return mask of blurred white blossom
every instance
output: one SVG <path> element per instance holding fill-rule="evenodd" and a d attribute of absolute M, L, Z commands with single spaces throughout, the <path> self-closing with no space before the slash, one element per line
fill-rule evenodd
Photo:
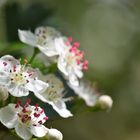
<path fill-rule="evenodd" d="M 4 107 L 0 109 L 0 120 L 2 124 L 6 126 L 6 127 L 10 129 L 15 128 L 15 130 L 18 136 L 25 140 L 29 140 L 32 136 L 33 135 L 35 135 L 37 137 L 41 137 L 45 136 L 48 132 L 49 129 L 44 126 L 43 123 L 45 123 L 48 118 L 45 114 L 43 109 L 37 106 L 31 106 L 29 101 L 28 100 L 24 106 L 21 106 L 21 102 L 19 102 L 16 104 L 9 104 L 9 105 Z"/>
<path fill-rule="evenodd" d="M 66 118 L 72 116 L 73 116 L 71 112 L 67 109 L 65 102 L 69 100 L 71 98 L 64 98 L 65 93 L 64 92 L 64 86 L 61 80 L 57 78 L 54 74 L 49 74 L 47 75 L 42 75 L 42 80 L 46 81 L 49 85 L 49 86 L 46 90 L 46 91 L 39 94 L 35 94 L 38 98 L 44 102 L 45 102 L 51 105 L 56 112 L 62 117 Z"/>
<path fill-rule="evenodd" d="M 84 60 L 84 52 L 79 50 L 79 42 L 74 42 L 76 43 L 71 44 L 72 40 L 71 38 L 67 39 L 63 37 L 62 37 L 55 39 L 56 48 L 59 53 L 58 64 L 57 62 L 59 70 L 62 72 L 72 85 L 77 86 L 79 85 L 79 79 L 77 78 L 82 78 L 83 76 L 83 70 L 87 70 L 88 68 L 88 61 L 86 60 Z"/>
<path fill-rule="evenodd" d="M 38 27 L 37 29 L 36 27 L 35 33 L 34 35 L 31 31 L 27 30 L 28 31 L 24 30 L 20 30 L 19 28 L 18 33 L 19 37 L 22 42 L 27 44 L 33 47 L 35 47 L 39 48 L 40 51 L 46 55 L 50 57 L 56 55 L 58 55 L 58 53 L 55 46 L 55 39 L 60 36 L 60 33 L 58 31 L 51 27 Z"/>
<path fill-rule="evenodd" d="M 79 86 L 75 86 L 69 83 L 68 84 L 70 88 L 74 90 L 74 91 L 79 97 L 83 99 L 88 106 L 94 106 L 96 103 L 99 97 L 99 93 L 96 89 L 96 88 L 92 82 L 87 80 L 82 79 L 81 81 L 80 79 L 80 83 Z"/>
<path fill-rule="evenodd" d="M 37 74 L 35 70 L 28 66 L 26 66 L 26 62 L 24 65 L 21 65 L 19 61 L 14 58 L 15 57 L 8 55 L 6 55 L 0 58 L 0 85 L 1 85 L 5 86 L 10 94 L 17 97 L 26 96 L 29 94 L 29 91 L 36 92 L 36 93 L 40 93 L 42 91 L 46 90 L 46 89 L 48 86 L 48 84 L 40 80 L 38 80 Z"/>

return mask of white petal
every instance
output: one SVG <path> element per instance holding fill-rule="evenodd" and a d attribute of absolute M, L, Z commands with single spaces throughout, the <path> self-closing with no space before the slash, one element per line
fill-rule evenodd
<path fill-rule="evenodd" d="M 37 43 L 36 39 L 36 36 L 30 31 L 20 30 L 19 28 L 18 33 L 19 37 L 22 42 L 34 47 L 36 46 L 36 41 Z"/>
<path fill-rule="evenodd" d="M 88 94 L 81 94 L 80 97 L 84 99 L 87 105 L 92 107 L 93 106 L 94 106 L 97 100 L 98 96 L 97 95 L 93 95 L 86 93 Z"/>
<path fill-rule="evenodd" d="M 41 125 L 39 126 L 32 126 L 30 129 L 30 130 L 33 135 L 37 137 L 41 137 L 45 136 L 48 131 L 48 128 L 44 127 L 46 126 Z"/>
<path fill-rule="evenodd" d="M 56 129 L 52 128 L 53 129 L 49 129 L 48 136 L 48 140 L 62 140 L 63 138 L 63 136 L 61 132 Z"/>
<path fill-rule="evenodd" d="M 66 67 L 66 63 L 63 57 L 61 56 L 59 56 L 57 66 L 59 70 L 67 76 L 68 76 L 68 73 Z"/>
<path fill-rule="evenodd" d="M 15 130 L 18 136 L 25 140 L 30 140 L 32 136 L 32 135 L 29 129 L 26 125 L 19 123 L 18 123 L 15 128 Z"/>
<path fill-rule="evenodd" d="M 52 45 L 52 46 L 50 46 L 51 44 L 48 43 L 48 44 L 46 44 L 46 46 L 38 46 L 38 47 L 42 53 L 43 53 L 49 57 L 51 57 L 56 55 L 58 55 L 58 52 L 55 50 L 55 48 L 54 48 L 55 46 Z M 47 46 L 48 45 L 48 46 Z"/>
<path fill-rule="evenodd" d="M 73 74 L 72 74 L 70 75 L 69 76 L 69 81 L 72 85 L 77 86 L 79 86 L 79 81 L 77 77 Z"/>
<path fill-rule="evenodd" d="M 19 97 L 26 96 L 30 93 L 29 92 L 24 86 L 11 84 L 11 85 L 7 87 L 9 92 L 12 96 Z"/>
<path fill-rule="evenodd" d="M 33 94 L 39 99 L 44 102 L 48 102 L 46 98 L 44 97 L 46 96 L 42 96 L 45 94 L 41 94 L 44 92 L 40 93 L 36 92 Z"/>
<path fill-rule="evenodd" d="M 73 116 L 71 112 L 67 109 L 65 102 L 64 103 L 63 98 L 61 101 L 61 99 L 57 101 L 49 101 L 46 96 L 46 95 L 42 93 L 43 94 L 39 93 L 35 93 L 35 96 L 44 102 L 45 102 L 51 105 L 56 112 L 62 117 L 65 118 Z"/>
<path fill-rule="evenodd" d="M 70 47 L 72 46 L 70 45 L 68 46 L 64 43 L 67 42 L 67 38 L 63 37 L 58 37 L 60 38 L 55 38 L 55 40 L 54 41 L 57 52 L 61 55 L 63 52 L 64 54 L 65 49 L 66 50 Z"/>
<path fill-rule="evenodd" d="M 10 55 L 6 55 L 0 58 L 0 70 L 8 71 L 9 72 L 11 68 L 15 65 L 18 65 L 19 63 L 19 61 L 14 58 L 14 57 Z"/>
<path fill-rule="evenodd" d="M 5 85 L 9 84 L 10 79 L 9 78 L 9 77 L 6 72 L 0 72 L 0 85 Z"/>
<path fill-rule="evenodd" d="M 15 109 L 15 104 L 9 104 L 9 105 L 0 109 L 0 119 L 1 123 L 7 127 L 8 128 L 14 128 L 17 122 L 16 110 Z"/>
<path fill-rule="evenodd" d="M 83 76 L 83 73 L 81 69 L 77 67 L 75 67 L 74 70 L 75 74 L 80 78 L 84 77 Z"/>
<path fill-rule="evenodd" d="M 30 81 L 26 84 L 26 88 L 31 91 L 35 93 L 36 92 L 40 93 L 41 92 L 45 91 L 47 89 L 48 85 L 48 84 L 40 80 L 31 80 L 33 79 L 29 80 Z"/>
<path fill-rule="evenodd" d="M 82 80 L 80 80 L 80 85 L 79 86 L 75 86 L 70 83 L 68 83 L 68 84 L 80 98 L 84 99 L 85 103 L 89 106 L 94 106 L 96 103 L 99 96 L 99 93 L 96 91 L 91 82 Z"/>
<path fill-rule="evenodd" d="M 68 110 L 64 101 L 63 100 L 59 100 L 55 102 L 48 101 L 48 103 L 52 105 L 53 108 L 61 117 L 66 118 L 73 116 L 73 114 Z"/>

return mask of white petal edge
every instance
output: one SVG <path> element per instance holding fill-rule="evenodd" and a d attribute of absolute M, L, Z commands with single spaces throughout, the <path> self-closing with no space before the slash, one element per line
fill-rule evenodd
<path fill-rule="evenodd" d="M 17 97 L 28 96 L 29 94 L 28 88 L 27 90 L 25 87 L 24 87 L 20 85 L 11 85 L 7 87 L 8 90 L 11 95 Z"/>
<path fill-rule="evenodd" d="M 29 129 L 26 125 L 19 123 L 18 123 L 15 128 L 15 130 L 18 136 L 25 140 L 30 140 L 32 136 L 32 135 Z"/>
<path fill-rule="evenodd" d="M 5 85 L 9 84 L 10 79 L 9 78 L 9 77 L 6 72 L 0 72 L 0 85 Z"/>
<path fill-rule="evenodd" d="M 26 88 L 31 91 L 35 93 L 37 92 L 38 93 L 43 92 L 47 89 L 49 85 L 46 83 L 40 80 L 32 80 L 32 79 L 28 81 L 30 82 L 26 84 Z"/>
<path fill-rule="evenodd" d="M 37 137 L 44 137 L 48 132 L 48 128 L 47 128 L 43 125 L 39 125 L 41 126 L 31 126 L 30 130 L 33 135 Z"/>
<path fill-rule="evenodd" d="M 48 101 L 49 104 L 52 105 L 53 108 L 61 117 L 66 118 L 74 116 L 73 115 L 67 108 L 65 102 L 63 100 L 59 100 L 55 102 Z"/>
<path fill-rule="evenodd" d="M 71 85 L 76 86 L 78 87 L 79 85 L 79 81 L 77 77 L 75 76 L 77 75 L 72 74 L 70 75 L 69 76 L 69 81 Z"/>
<path fill-rule="evenodd" d="M 0 109 L 0 119 L 1 123 L 7 127 L 8 128 L 14 128 L 17 123 L 17 119 L 15 107 L 15 104 L 9 104 L 9 105 L 4 107 Z"/>
<path fill-rule="evenodd" d="M 62 57 L 63 56 L 59 56 L 57 64 L 58 69 L 64 74 L 66 75 L 64 76 L 68 76 L 68 73 L 66 69 L 66 63 Z"/>
<path fill-rule="evenodd" d="M 30 31 L 22 30 L 18 29 L 18 34 L 19 38 L 22 42 L 34 47 L 36 46 L 36 41 L 37 43 L 36 36 Z"/>
<path fill-rule="evenodd" d="M 49 49 L 49 46 L 39 46 L 38 44 L 38 47 L 42 53 L 43 53 L 49 57 L 51 57 L 59 54 L 55 49 L 53 50 Z M 53 46 L 52 45 L 52 47 L 53 47 Z"/>
<path fill-rule="evenodd" d="M 5 55 L 1 57 L 0 60 L 0 70 L 6 71 L 10 72 L 8 71 L 15 65 L 19 65 L 19 61 L 12 56 L 10 55 Z M 6 65 L 4 65 L 5 62 Z"/>
<path fill-rule="evenodd" d="M 34 95 L 42 101 L 51 105 L 56 112 L 62 117 L 65 118 L 72 117 L 73 115 L 67 108 L 65 102 L 62 100 L 64 99 L 60 100 L 59 100 L 55 102 L 47 100 L 44 96 L 43 98 L 43 95 L 38 93 L 34 93 L 36 94 Z"/>
<path fill-rule="evenodd" d="M 87 106 L 91 106 L 91 107 L 95 105 L 99 97 L 98 91 L 97 93 L 94 88 L 91 86 L 90 87 L 89 81 L 87 81 L 81 80 L 79 86 L 75 86 L 70 83 L 68 83 L 69 87 L 74 90 L 75 94 L 77 94 L 80 98 L 84 99 L 85 102 Z"/>

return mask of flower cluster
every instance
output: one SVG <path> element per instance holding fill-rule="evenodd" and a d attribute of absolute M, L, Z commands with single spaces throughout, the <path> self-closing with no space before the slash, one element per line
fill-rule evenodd
<path fill-rule="evenodd" d="M 102 109 L 107 109 L 111 108 L 112 104 L 112 99 L 108 96 L 100 96 L 99 92 L 95 88 L 92 83 L 88 81 L 83 79 L 84 71 L 88 69 L 88 61 L 84 59 L 84 52 L 79 49 L 80 43 L 78 42 L 73 42 L 72 38 L 64 36 L 58 31 L 51 27 L 38 27 L 33 34 L 31 31 L 22 30 L 18 30 L 19 38 L 22 42 L 34 47 L 35 51 L 37 49 L 42 53 L 46 55 L 46 60 L 55 56 L 55 62 L 51 61 L 53 66 L 53 63 L 57 63 L 56 67 L 58 75 L 55 73 L 44 73 L 37 68 L 32 68 L 32 62 L 31 64 L 24 58 L 24 62 L 10 55 L 5 55 L 0 58 L 0 92 L 1 96 L 0 101 L 5 102 L 9 95 L 11 95 L 12 100 L 9 101 L 14 101 L 21 97 L 23 98 L 30 94 L 31 96 L 35 95 L 39 100 L 52 106 L 52 107 L 61 117 L 66 118 L 73 116 L 72 112 L 67 108 L 66 102 L 70 101 L 76 96 L 69 96 L 67 87 L 73 90 L 73 92 L 85 101 L 86 105 L 91 107 L 98 106 Z M 56 129 L 50 128 L 52 129 L 47 128 L 44 124 L 49 118 L 45 115 L 46 108 L 45 110 L 38 106 L 38 104 L 34 105 L 30 105 L 30 99 L 27 99 L 26 103 L 23 104 L 25 100 L 21 98 L 17 103 L 13 102 L 8 104 L 7 106 L 3 106 L 0 110 L 0 122 L 8 128 L 11 129 L 15 128 L 15 132 L 16 132 L 18 136 L 25 140 L 31 139 L 32 135 L 39 137 L 44 137 L 49 140 L 62 140 L 63 136 L 60 131 Z"/>
<path fill-rule="evenodd" d="M 84 52 L 79 50 L 79 42 L 74 42 L 72 45 L 72 38 L 68 37 L 62 36 L 61 35 L 58 31 L 51 27 L 39 27 L 35 30 L 35 34 L 29 31 L 18 30 L 20 40 L 25 43 L 32 46 L 36 47 L 43 53 L 47 56 L 49 57 L 54 56 L 58 56 L 57 64 L 58 68 L 65 76 L 70 82 L 72 84 L 78 86 L 79 84 L 79 82 L 78 78 L 82 78 L 83 76 L 83 70 L 87 70 L 88 68 L 88 61 L 86 60 L 84 60 Z"/>

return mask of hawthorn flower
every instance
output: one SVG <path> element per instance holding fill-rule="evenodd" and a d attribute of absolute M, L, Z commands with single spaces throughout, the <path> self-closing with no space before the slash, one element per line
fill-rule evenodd
<path fill-rule="evenodd" d="M 45 114 L 43 109 L 37 106 L 31 106 L 29 101 L 28 99 L 26 103 L 23 107 L 21 104 L 21 101 L 20 101 L 16 104 L 9 104 L 9 105 L 4 107 L 0 109 L 0 120 L 3 125 L 10 129 L 15 128 L 15 132 L 16 132 L 18 136 L 25 140 L 27 140 L 31 139 L 32 135 L 36 136 L 37 137 L 41 137 L 45 136 L 48 132 L 49 129 L 47 128 L 43 125 L 46 121 L 48 118 Z"/>
<path fill-rule="evenodd" d="M 44 79 L 49 85 L 49 86 L 46 90 L 46 91 L 39 94 L 35 94 L 38 98 L 44 102 L 45 102 L 51 105 L 56 112 L 62 117 L 66 118 L 72 116 L 73 116 L 71 112 L 67 109 L 65 102 L 70 100 L 70 98 L 64 98 L 64 86 L 62 82 L 54 75 L 53 74 L 49 74 L 45 76 L 44 75 Z"/>
<path fill-rule="evenodd" d="M 89 82 L 91 81 L 83 80 L 84 79 L 80 80 L 80 82 L 79 86 L 75 86 L 70 83 L 68 83 L 69 86 L 75 93 L 76 94 L 85 101 L 85 102 L 87 106 L 91 106 L 91 107 L 95 105 L 99 97 L 99 94 L 97 90 L 96 91 L 96 87 L 94 87 L 93 83 Z"/>
<path fill-rule="evenodd" d="M 69 39 L 62 37 L 60 37 L 55 39 L 56 48 L 59 53 L 59 56 L 57 64 L 58 65 L 58 69 L 62 72 L 72 85 L 77 86 L 79 85 L 79 81 L 78 78 L 82 78 L 83 76 L 83 70 L 87 70 L 88 68 L 88 61 L 86 60 L 84 60 L 84 52 L 79 50 L 78 48 L 80 44 L 77 42 L 73 43 L 73 46 L 71 43 L 72 39 L 70 37 Z"/>
<path fill-rule="evenodd" d="M 36 70 L 35 70 L 28 66 L 26 66 L 26 62 L 24 65 L 21 65 L 19 61 L 14 58 L 15 57 L 8 55 L 6 55 L 0 58 L 0 85 L 5 86 L 10 94 L 17 97 L 26 96 L 30 93 L 28 92 L 30 91 L 39 93 L 45 90 L 48 86 L 48 84 L 38 79 L 37 75 Z"/>
<path fill-rule="evenodd" d="M 58 53 L 55 47 L 55 43 L 54 43 L 56 38 L 60 36 L 60 33 L 58 31 L 51 27 L 40 27 L 36 28 L 34 35 L 31 31 L 27 30 L 20 30 L 19 28 L 18 33 L 19 37 L 22 42 L 27 44 L 31 46 L 39 48 L 40 51 L 46 55 L 50 57 L 53 56 L 58 55 Z"/>

